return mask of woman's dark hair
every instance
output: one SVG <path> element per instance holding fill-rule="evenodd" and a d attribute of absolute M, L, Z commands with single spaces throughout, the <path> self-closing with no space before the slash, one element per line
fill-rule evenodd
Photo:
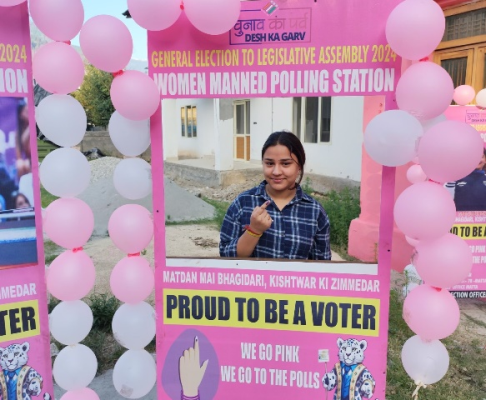
<path fill-rule="evenodd" d="M 288 148 L 291 154 L 294 154 L 297 159 L 299 165 L 301 169 L 301 173 L 299 178 L 296 182 L 296 185 L 299 185 L 303 178 L 304 172 L 304 167 L 306 159 L 305 152 L 302 144 L 297 136 L 291 132 L 287 131 L 279 131 L 271 134 L 267 139 L 263 146 L 262 151 L 262 160 L 265 153 L 268 148 L 278 145 L 282 145 Z"/>

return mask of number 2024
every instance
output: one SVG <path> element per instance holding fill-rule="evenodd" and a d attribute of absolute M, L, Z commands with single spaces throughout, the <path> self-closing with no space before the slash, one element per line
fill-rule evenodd
<path fill-rule="evenodd" d="M 0 43 L 0 62 L 11 62 L 16 63 L 27 62 L 27 58 L 26 49 L 25 45 L 22 46 Z"/>

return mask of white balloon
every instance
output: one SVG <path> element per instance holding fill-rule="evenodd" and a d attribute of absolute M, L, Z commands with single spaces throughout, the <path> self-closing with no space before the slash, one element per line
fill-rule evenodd
<path fill-rule="evenodd" d="M 91 171 L 89 163 L 85 156 L 80 151 L 70 148 L 59 148 L 48 154 L 40 166 L 40 179 L 42 184 L 47 191 L 52 194 L 59 197 L 74 197 L 80 194 L 89 186 Z"/>
<path fill-rule="evenodd" d="M 59 353 L 54 362 L 53 371 L 53 376 L 57 384 L 66 391 L 70 391 L 79 390 L 88 386 L 95 377 L 98 363 L 95 355 L 91 349 L 81 344 L 75 344 L 77 345 L 64 347 Z"/>
<path fill-rule="evenodd" d="M 143 153 L 150 146 L 150 135 L 149 120 L 144 120 L 138 121 L 130 120 L 122 116 L 119 112 L 115 111 L 112 115 L 109 122 L 109 134 L 114 145 L 121 154 L 134 157 Z"/>
<path fill-rule="evenodd" d="M 423 341 L 418 335 L 407 340 L 403 347 L 401 357 L 404 368 L 408 375 L 416 382 L 420 382 L 424 384 L 429 385 L 437 382 L 444 377 L 447 372 L 449 365 L 449 356 L 446 348 L 439 340 L 435 340 L 427 342 Z"/>
<path fill-rule="evenodd" d="M 131 399 L 138 399 L 148 394 L 155 384 L 156 380 L 156 365 L 153 357 L 146 350 L 129 350 L 122 355 L 115 365 L 113 373 L 113 379 L 114 385 L 118 393 L 124 397 Z"/>
<path fill-rule="evenodd" d="M 54 94 L 43 99 L 36 108 L 36 121 L 41 131 L 49 140 L 58 145 L 64 147 L 71 147 L 79 144 L 85 135 L 87 124 L 87 118 L 85 110 L 79 102 L 71 96 Z"/>
<path fill-rule="evenodd" d="M 85 339 L 91 330 L 93 323 L 93 315 L 89 306 L 81 300 L 69 301 L 59 303 L 53 310 L 49 317 L 49 325 L 52 336 L 59 342 L 66 345 L 74 345 Z"/>
<path fill-rule="evenodd" d="M 139 158 L 128 158 L 119 162 L 115 169 L 113 177 L 115 187 L 121 196 L 131 200 L 141 199 L 152 193 L 152 182 L 151 165 L 144 160 Z"/>
<path fill-rule="evenodd" d="M 422 125 L 424 134 L 428 129 L 439 123 L 447 120 L 446 116 L 443 114 L 440 115 L 434 118 L 424 121 L 420 121 Z"/>
<path fill-rule="evenodd" d="M 486 88 L 479 91 L 476 96 L 476 102 L 477 106 L 482 108 L 486 108 Z"/>
<path fill-rule="evenodd" d="M 399 110 L 391 110 L 379 114 L 370 121 L 365 130 L 364 141 L 364 145 L 367 152 L 372 159 L 380 164 L 393 167 L 403 165 L 413 160 L 417 153 L 418 141 L 423 132 L 422 126 L 418 120 L 407 112 Z"/>
<path fill-rule="evenodd" d="M 156 333 L 156 325 L 154 308 L 145 302 L 141 302 L 136 304 L 123 304 L 116 312 L 113 318 L 112 324 L 112 328 L 115 339 L 123 346 L 131 350 L 142 350 L 152 341 Z"/>

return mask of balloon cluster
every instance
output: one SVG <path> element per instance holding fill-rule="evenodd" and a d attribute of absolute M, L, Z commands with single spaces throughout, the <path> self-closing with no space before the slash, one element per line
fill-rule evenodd
<path fill-rule="evenodd" d="M 156 332 L 156 320 L 154 308 L 144 301 L 151 293 L 154 287 L 154 274 L 149 262 L 140 254 L 153 239 L 153 220 L 149 211 L 138 204 L 127 204 L 114 211 L 110 218 L 108 228 L 113 244 L 128 255 L 116 264 L 110 278 L 110 284 L 113 294 L 124 303 L 115 313 L 112 323 L 114 338 L 124 347 L 128 349 L 116 363 L 113 374 L 114 387 L 122 396 L 132 399 L 140 398 L 148 394 L 156 382 L 156 367 L 154 359 L 144 348 L 154 339 Z M 142 198 L 149 194 L 151 189 L 151 172 L 149 164 L 139 158 L 127 158 L 119 163 L 114 173 L 115 186 L 121 195 L 130 199 Z M 115 112 L 110 121 L 110 133 L 113 137 L 118 122 L 121 117 Z M 124 133 L 137 137 L 136 124 L 131 126 L 128 121 L 120 127 L 136 130 Z M 133 148 L 142 148 L 141 144 L 136 144 Z M 120 142 L 115 141 L 120 151 Z M 140 135 L 140 140 L 144 141 L 144 135 Z"/>
<path fill-rule="evenodd" d="M 173 25 L 177 21 L 183 9 L 187 17 L 194 27 L 204 33 L 212 35 L 219 35 L 229 31 L 236 23 L 240 15 L 241 5 L 240 0 L 149 0 L 142 1 L 137 0 L 128 0 L 128 6 L 130 14 L 137 24 L 146 29 L 152 31 L 158 31 L 163 30 Z"/>
<path fill-rule="evenodd" d="M 48 206 L 43 217 L 44 233 L 55 243 L 67 249 L 54 260 L 47 271 L 47 286 L 50 293 L 62 301 L 50 314 L 50 326 L 53 337 L 67 347 L 61 350 L 54 363 L 53 374 L 57 384 L 67 391 L 62 400 L 99 399 L 96 393 L 87 388 L 97 372 L 97 360 L 91 349 L 79 343 L 90 333 L 94 316 L 88 305 L 81 300 L 94 288 L 95 270 L 92 260 L 82 249 L 94 231 L 94 216 L 88 205 L 76 197 L 88 187 L 91 175 L 89 162 L 79 151 L 72 148 L 80 143 L 84 136 L 87 124 L 86 113 L 78 101 L 68 95 L 80 87 L 84 78 L 84 65 L 80 55 L 70 46 L 70 40 L 80 33 L 80 42 L 83 54 L 92 65 L 115 76 L 111 88 L 111 98 L 116 110 L 109 123 L 110 135 L 117 149 L 127 157 L 136 157 L 145 151 L 150 143 L 148 118 L 156 111 L 160 103 L 158 90 L 153 80 L 139 71 L 122 71 L 131 59 L 133 48 L 131 34 L 123 23 L 114 17 L 103 15 L 89 19 L 83 26 L 84 10 L 81 0 L 74 0 L 67 3 L 63 0 L 29 0 L 31 17 L 42 32 L 53 41 L 41 47 L 33 58 L 33 74 L 38 84 L 53 94 L 41 101 L 36 111 L 37 124 L 47 138 L 61 147 L 48 155 L 40 165 L 40 179 L 45 189 L 59 198 Z M 129 350 L 117 362 L 113 375 L 114 385 L 119 393 L 128 398 L 144 397 L 154 386 L 156 379 L 156 369 L 153 357 L 144 349 L 155 336 L 155 313 L 150 305 L 143 302 L 153 290 L 154 280 L 152 268 L 140 254 L 153 238 L 153 220 L 148 210 L 136 204 L 128 204 L 116 210 L 110 218 L 109 232 L 114 244 L 128 255 L 115 266 L 111 278 L 111 288 L 116 297 L 125 303 L 116 313 L 113 320 L 113 330 L 116 340 Z M 143 198 L 151 193 L 152 183 L 150 165 L 142 159 L 128 158 L 120 162 L 114 174 L 114 185 L 121 195 L 132 200 Z M 20 1 L 0 0 L 0 6 L 16 6 Z"/>
<path fill-rule="evenodd" d="M 457 302 L 447 289 L 467 278 L 472 266 L 472 254 L 465 241 L 449 233 L 455 221 L 456 209 L 452 197 L 444 187 L 444 183 L 461 179 L 475 169 L 483 155 L 483 141 L 475 129 L 464 123 L 446 120 L 443 114 L 453 99 L 466 104 L 474 98 L 461 88 L 455 92 L 450 76 L 442 67 L 428 61 L 428 57 L 442 40 L 445 24 L 444 13 L 434 0 L 405 0 L 394 9 L 387 20 L 386 35 L 391 48 L 399 55 L 413 62 L 399 80 L 396 91 L 396 99 L 399 110 L 384 112 L 373 119 L 366 128 L 364 142 L 368 154 L 377 162 L 383 165 L 393 167 L 415 162 L 407 171 L 407 177 L 412 184 L 399 195 L 394 206 L 394 218 L 397 226 L 405 235 L 407 240 L 415 249 L 412 261 L 418 273 L 425 283 L 412 289 L 404 301 L 403 316 L 408 325 L 416 335 L 406 342 L 402 351 L 402 362 L 407 374 L 417 383 L 417 389 L 439 381 L 448 370 L 449 360 L 448 352 L 440 340 L 452 334 L 459 324 L 460 312 Z"/>
<path fill-rule="evenodd" d="M 86 399 L 99 400 L 97 394 L 87 387 L 95 377 L 98 365 L 96 357 L 92 350 L 81 344 L 92 328 L 93 315 L 89 306 L 82 300 L 94 286 L 96 273 L 92 260 L 83 250 L 94 229 L 94 216 L 89 206 L 76 197 L 88 187 L 91 173 L 89 163 L 81 152 L 72 148 L 80 143 L 86 131 L 87 119 L 85 111 L 78 101 L 68 95 L 82 84 L 84 77 L 84 66 L 80 55 L 69 45 L 69 41 L 77 35 L 83 25 L 84 11 L 81 0 L 70 1 L 68 6 L 63 0 L 30 0 L 30 13 L 35 23 L 44 34 L 54 41 L 41 47 L 35 55 L 33 61 L 33 72 L 38 84 L 52 94 L 41 101 L 36 110 L 36 119 L 39 127 L 46 137 L 60 147 L 46 157 L 40 167 L 40 180 L 46 190 L 59 198 L 49 205 L 43 214 L 43 228 L 47 237 L 66 250 L 52 262 L 46 273 L 47 288 L 51 295 L 61 300 L 51 313 L 49 319 L 52 336 L 60 343 L 66 345 L 56 357 L 53 368 L 53 375 L 57 384 L 68 392 L 61 399 L 66 400 Z"/>
<path fill-rule="evenodd" d="M 150 144 L 149 117 L 158 109 L 160 102 L 159 91 L 153 80 L 143 73 L 136 71 L 122 71 L 131 59 L 133 48 L 132 37 L 127 27 L 118 19 L 104 14 L 91 18 L 83 26 L 80 33 L 80 43 L 83 53 L 91 64 L 100 70 L 113 73 L 114 77 L 110 90 L 111 100 L 116 110 L 111 117 L 109 123 L 109 134 L 116 148 L 126 157 L 117 166 L 114 172 L 114 185 L 119 194 L 131 200 L 141 199 L 151 194 L 152 188 L 151 166 L 138 156 L 146 150 Z M 128 349 L 116 363 L 113 374 L 114 386 L 120 395 L 133 399 L 140 398 L 148 394 L 156 382 L 156 367 L 154 359 L 144 348 L 154 339 L 156 331 L 155 312 L 151 305 L 143 301 L 152 293 L 154 285 L 154 276 L 153 271 L 147 260 L 141 256 L 141 252 L 148 246 L 153 237 L 153 220 L 149 210 L 137 204 L 127 204 L 114 211 L 109 220 L 108 231 L 112 242 L 128 256 L 117 263 L 111 274 L 110 283 L 113 294 L 124 303 L 115 313 L 112 323 L 114 338 L 124 347 Z"/>

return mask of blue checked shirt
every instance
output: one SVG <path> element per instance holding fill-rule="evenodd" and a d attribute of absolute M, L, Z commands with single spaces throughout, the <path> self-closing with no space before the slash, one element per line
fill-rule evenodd
<path fill-rule="evenodd" d="M 265 190 L 265 181 L 258 186 L 239 195 L 229 207 L 222 225 L 220 236 L 220 257 L 237 257 L 237 243 L 241 235 L 245 233 L 245 226 L 250 224 L 250 217 L 255 207 L 263 205 L 267 200 L 271 201 L 267 208 L 268 212 L 273 220 L 271 227 L 260 238 L 252 256 L 256 258 L 273 258 L 327 260 L 331 260 L 330 239 L 330 227 L 329 218 L 320 204 L 315 200 L 303 192 L 298 185 L 295 197 L 280 211 Z"/>

